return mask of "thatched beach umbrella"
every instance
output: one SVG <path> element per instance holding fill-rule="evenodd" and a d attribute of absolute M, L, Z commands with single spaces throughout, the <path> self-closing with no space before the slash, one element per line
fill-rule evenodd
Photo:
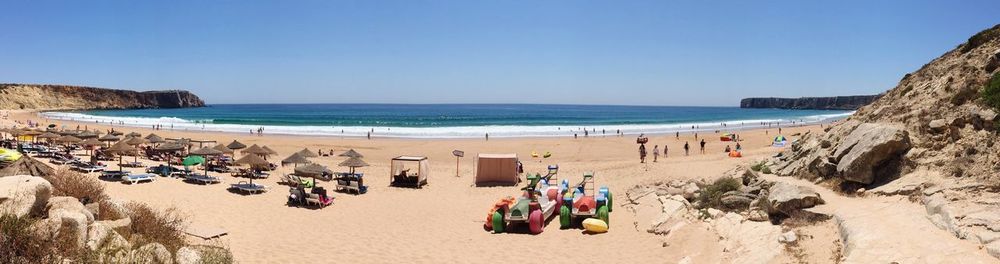
<path fill-rule="evenodd" d="M 104 151 L 110 154 L 117 155 L 119 158 L 119 162 L 120 170 L 123 170 L 123 156 L 128 155 L 137 155 L 136 150 L 134 147 L 127 144 L 123 141 L 113 145 L 109 148 Z"/>
<path fill-rule="evenodd" d="M 77 137 L 82 139 L 97 138 L 99 135 L 96 133 L 89 131 L 84 131 L 74 135 Z"/>
<path fill-rule="evenodd" d="M 255 144 L 247 148 L 242 150 L 241 153 L 246 154 L 253 154 L 261 156 L 265 156 L 270 154 L 270 152 L 266 150 Z"/>
<path fill-rule="evenodd" d="M 165 140 L 161 137 L 155 134 L 151 134 L 145 137 L 145 138 L 148 142 L 153 144 L 157 144 L 165 142 Z"/>
<path fill-rule="evenodd" d="M 257 169 L 268 166 L 271 164 L 259 156 L 254 154 L 249 154 L 239 159 L 234 162 L 235 164 L 244 165 L 248 166 L 253 169 Z M 250 177 L 250 184 L 253 184 L 253 178 L 255 177 Z"/>
<path fill-rule="evenodd" d="M 215 156 L 223 154 L 223 152 L 212 148 L 207 147 L 203 147 L 201 148 L 200 148 L 190 152 L 189 154 L 194 155 L 199 155 L 207 157 L 210 156 Z M 206 161 L 205 168 L 205 173 L 207 176 L 208 167 L 209 167 Z"/>
<path fill-rule="evenodd" d="M 120 139 L 120 138 L 112 134 L 108 134 L 98 138 L 98 141 L 105 142 L 109 145 L 111 144 L 111 142 L 119 141 Z"/>
<path fill-rule="evenodd" d="M 167 153 L 168 155 L 167 165 L 169 166 L 170 159 L 172 159 L 172 158 L 176 152 L 184 149 L 187 147 L 173 142 L 166 142 L 168 143 L 158 145 L 158 146 L 154 147 L 154 151 L 155 150 Z"/>
<path fill-rule="evenodd" d="M 54 169 L 46 164 L 28 156 L 22 156 L 22 157 L 1 170 L 0 171 L 0 177 L 19 175 L 29 175 L 43 177 L 54 175 Z"/>
<path fill-rule="evenodd" d="M 113 135 L 118 136 L 124 135 L 124 132 L 113 130 L 109 133 L 109 134 Z"/>
<path fill-rule="evenodd" d="M 131 132 L 127 134 L 126 137 L 141 137 L 142 135 L 140 133 L 136 132 Z"/>
<path fill-rule="evenodd" d="M 294 164 L 296 167 L 300 164 L 304 164 L 311 163 L 307 158 L 298 153 L 293 153 L 293 154 L 286 158 L 281 161 L 282 165 L 290 164 Z"/>
<path fill-rule="evenodd" d="M 243 149 L 248 147 L 244 144 L 235 140 L 232 141 L 232 142 L 227 145 L 226 146 L 230 149 L 234 150 L 238 150 Z"/>
<path fill-rule="evenodd" d="M 272 149 L 267 146 L 262 146 L 261 148 L 269 153 L 267 154 L 270 155 L 277 155 L 278 153 L 278 152 Z"/>
<path fill-rule="evenodd" d="M 36 137 L 39 138 L 49 140 L 54 139 L 60 137 L 58 134 L 50 132 L 46 132 Z"/>
<path fill-rule="evenodd" d="M 57 142 L 64 144 L 72 144 L 79 143 L 84 140 L 77 137 L 70 135 L 64 135 L 53 140 Z"/>
<path fill-rule="evenodd" d="M 303 149 L 298 152 L 297 153 L 304 157 L 309 158 L 319 157 L 319 155 L 317 153 L 313 152 L 307 148 Z"/>
<path fill-rule="evenodd" d="M 147 140 L 144 139 L 139 137 L 129 137 L 124 140 L 123 141 L 127 144 L 133 146 L 135 146 L 147 143 Z"/>
<path fill-rule="evenodd" d="M 350 172 L 351 174 L 355 174 L 355 168 L 362 167 L 366 167 L 370 165 L 365 162 L 357 157 L 351 157 L 337 165 L 339 166 L 346 167 L 350 167 Z"/>
<path fill-rule="evenodd" d="M 349 149 L 349 150 L 345 152 L 338 155 L 339 156 L 344 157 L 359 158 L 363 158 L 364 156 L 353 149 Z"/>
<path fill-rule="evenodd" d="M 306 165 L 297 167 L 294 170 L 296 175 L 316 177 L 325 173 L 330 173 L 330 170 L 324 166 L 314 163 Z"/>
<path fill-rule="evenodd" d="M 229 148 L 225 145 L 217 145 L 212 148 L 226 154 L 233 154 L 234 152 L 233 150 Z"/>

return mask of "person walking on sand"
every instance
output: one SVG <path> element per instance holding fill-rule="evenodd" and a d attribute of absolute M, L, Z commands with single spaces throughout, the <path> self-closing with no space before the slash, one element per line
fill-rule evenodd
<path fill-rule="evenodd" d="M 654 145 L 653 154 L 654 159 L 653 162 L 657 162 L 658 160 L 659 154 L 659 150 L 658 145 Z"/>
<path fill-rule="evenodd" d="M 685 156 L 688 156 L 689 154 L 689 146 L 688 142 L 685 142 L 684 146 L 683 149 L 684 147 Z"/>
<path fill-rule="evenodd" d="M 639 151 L 640 159 L 640 163 L 644 163 L 647 153 L 646 149 L 644 145 L 645 144 L 640 144 Z"/>
<path fill-rule="evenodd" d="M 700 148 L 701 154 L 705 154 L 705 147 L 706 143 L 704 139 L 703 138 L 700 142 Z"/>
<path fill-rule="evenodd" d="M 667 158 L 668 154 L 668 145 L 665 144 L 664 146 L 663 153 L 664 158 Z"/>

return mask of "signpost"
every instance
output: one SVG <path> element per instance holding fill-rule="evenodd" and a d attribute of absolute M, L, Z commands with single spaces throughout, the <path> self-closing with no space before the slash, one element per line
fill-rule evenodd
<path fill-rule="evenodd" d="M 463 157 L 464 157 L 464 151 L 459 150 L 455 150 L 452 152 L 455 157 L 456 155 L 456 177 L 459 177 L 459 170 L 460 158 Z"/>

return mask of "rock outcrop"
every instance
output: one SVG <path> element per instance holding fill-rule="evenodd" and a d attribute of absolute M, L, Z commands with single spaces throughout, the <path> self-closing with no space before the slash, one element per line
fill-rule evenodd
<path fill-rule="evenodd" d="M 830 180 L 834 183 L 855 183 L 835 185 L 846 191 L 859 187 L 873 190 L 870 195 L 906 195 L 925 204 L 928 217 L 935 225 L 957 237 L 982 244 L 993 256 L 1000 257 L 1000 198 L 996 192 L 1000 186 L 1000 144 L 996 144 L 998 113 L 982 95 L 991 80 L 1000 80 L 1000 24 L 972 36 L 968 41 L 902 78 L 898 85 L 870 104 L 861 108 L 845 121 L 826 128 L 824 133 L 806 134 L 772 162 L 778 175 L 796 176 L 816 181 Z M 885 241 L 866 239 L 872 235 L 853 232 L 866 224 L 854 224 L 847 218 L 839 220 L 846 245 L 845 254 Z M 886 259 L 905 260 L 906 253 Z M 861 188 L 853 194 L 866 195 Z M 938 179 L 933 184 L 926 179 Z"/>
<path fill-rule="evenodd" d="M 878 99 L 882 95 L 861 95 L 857 96 L 816 97 L 788 98 L 745 98 L 740 101 L 740 108 L 768 108 L 791 109 L 808 109 L 831 110 L 855 110 Z"/>
<path fill-rule="evenodd" d="M 35 177 L 27 175 L 17 175 L 19 176 L 0 177 L 0 212 L 7 213 L 11 213 L 19 217 L 33 215 L 37 215 L 43 212 L 52 193 L 52 184 L 40 177 Z"/>
<path fill-rule="evenodd" d="M 202 107 L 206 104 L 197 96 L 187 91 L 178 90 L 138 92 L 134 91 L 88 87 L 59 85 L 8 84 L 0 84 L 0 109 L 15 110 L 21 109 L 28 110 L 69 110 L 164 108 Z"/>

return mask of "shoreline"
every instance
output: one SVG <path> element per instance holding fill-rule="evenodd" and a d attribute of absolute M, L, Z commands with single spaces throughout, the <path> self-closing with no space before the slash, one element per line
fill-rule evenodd
<path fill-rule="evenodd" d="M 102 116 L 68 112 L 28 111 L 48 123 L 67 123 L 88 127 L 92 125 L 104 125 L 126 129 L 150 129 L 157 124 L 164 127 L 158 130 L 240 134 L 247 135 L 254 134 L 249 132 L 263 127 L 265 134 L 276 135 L 338 138 L 389 138 L 427 140 L 450 139 L 471 139 L 534 138 L 541 139 L 587 137 L 611 137 L 634 136 L 642 134 L 657 135 L 733 132 L 830 124 L 847 118 L 852 112 L 803 116 L 797 119 L 769 119 L 710 121 L 693 121 L 686 123 L 675 123 L 597 124 L 588 126 L 576 125 L 513 125 L 451 126 L 340 126 L 225 124 L 199 123 L 173 117 L 148 117 Z"/>

